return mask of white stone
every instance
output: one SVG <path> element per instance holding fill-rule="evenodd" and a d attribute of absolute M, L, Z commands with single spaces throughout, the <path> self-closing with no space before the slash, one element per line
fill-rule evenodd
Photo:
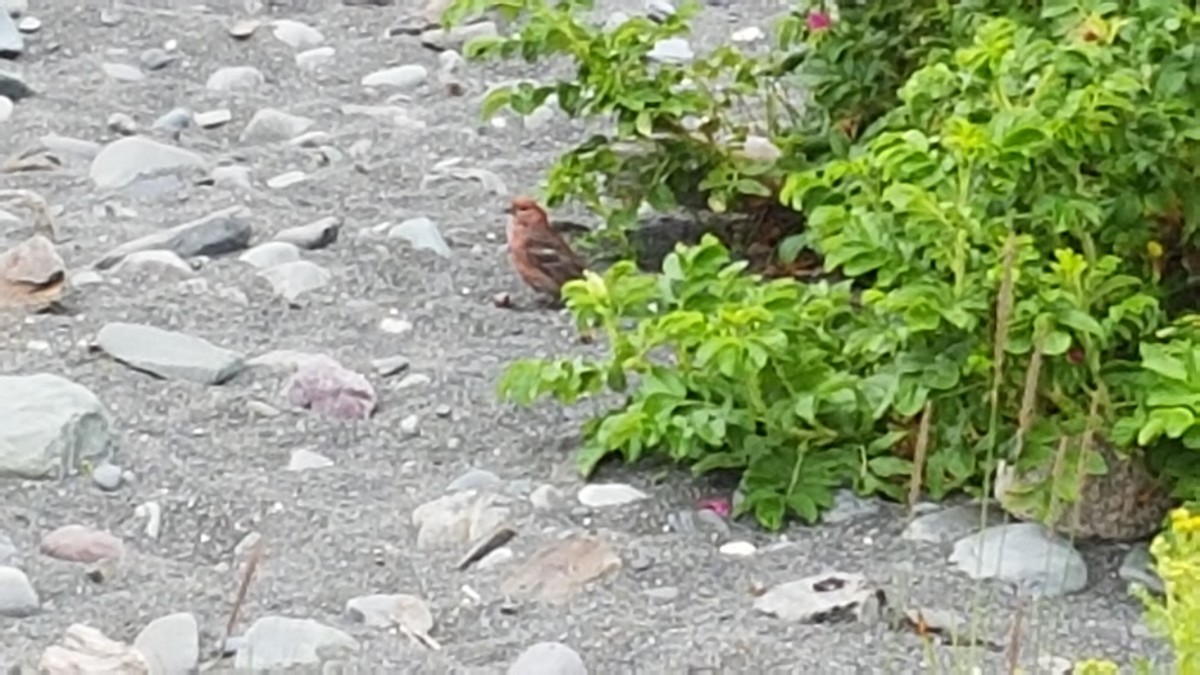
<path fill-rule="evenodd" d="M 282 42 L 295 49 L 307 49 L 320 45 L 325 39 L 322 33 L 316 29 L 304 23 L 288 19 L 280 19 L 273 22 L 273 35 Z"/>
<path fill-rule="evenodd" d="M 246 92 L 255 90 L 265 84 L 265 78 L 261 71 L 251 66 L 229 66 L 220 68 L 213 72 L 206 82 L 206 89 L 216 92 Z"/>
<path fill-rule="evenodd" d="M 600 508 L 624 505 L 649 498 L 647 494 L 629 485 L 623 484 L 589 484 L 580 489 L 577 497 L 580 503 L 591 508 Z"/>
<path fill-rule="evenodd" d="M 361 83 L 364 87 L 389 87 L 402 90 L 411 89 L 423 83 L 428 78 L 428 72 L 426 68 L 418 64 L 408 64 L 375 71 L 363 77 Z"/>
<path fill-rule="evenodd" d="M 177 170 L 204 166 L 204 159 L 192 151 L 138 136 L 128 136 L 109 143 L 93 159 L 89 169 L 89 175 L 94 184 L 100 189 L 115 189 L 122 188 L 134 182 L 141 176 L 162 171 Z"/>
<path fill-rule="evenodd" d="M 443 257 L 450 257 L 452 252 L 437 226 L 432 220 L 426 217 L 419 217 L 406 220 L 389 229 L 387 238 L 407 240 L 415 249 L 424 250 L 429 250 Z"/>
<path fill-rule="evenodd" d="M 58 375 L 43 373 L 17 376 L 0 376 L 0 429 L 0 478 L 46 478 L 61 474 L 66 469 L 74 469 L 84 462 L 98 463 L 109 456 L 114 442 L 109 415 L 97 397 L 87 388 Z"/>
<path fill-rule="evenodd" d="M 197 668 L 199 661 L 199 633 L 197 621 L 191 613 L 181 612 L 160 617 L 152 621 L 137 634 L 132 646 L 139 651 L 146 660 L 150 668 L 150 675 L 173 675 L 193 672 Z"/>
<path fill-rule="evenodd" d="M 754 555 L 758 550 L 752 543 L 744 541 L 732 541 L 724 544 L 718 549 L 721 554 L 733 557 L 745 557 Z"/>
<path fill-rule="evenodd" d="M 300 296 L 321 288 L 328 284 L 333 278 L 332 273 L 317 264 L 303 260 L 285 263 L 261 271 L 257 274 L 270 283 L 275 293 L 289 302 L 295 302 Z"/>
<path fill-rule="evenodd" d="M 311 619 L 299 619 L 276 616 L 265 616 L 257 620 L 246 632 L 234 660 L 234 667 L 240 669 L 266 670 L 316 665 L 325 659 L 344 658 L 358 651 L 358 641 L 346 633 Z"/>
<path fill-rule="evenodd" d="M 579 654 L 569 646 L 559 642 L 540 642 L 527 647 L 507 669 L 506 675 L 588 675 L 588 670 Z"/>
<path fill-rule="evenodd" d="M 12 618 L 23 618 L 37 613 L 40 608 L 40 602 L 36 591 L 25 573 L 16 567 L 0 566 L 0 616 Z"/>
<path fill-rule="evenodd" d="M 332 47 L 319 47 L 298 53 L 295 57 L 296 64 L 299 69 L 306 72 L 314 72 L 333 64 L 336 56 L 336 50 Z"/>
<path fill-rule="evenodd" d="M 961 571 L 973 579 L 994 578 L 1011 583 L 1036 596 L 1047 597 L 1060 596 L 1082 590 L 1087 584 L 1088 570 L 1082 557 L 1068 542 L 1048 534 L 1039 523 L 1015 523 L 989 527 L 957 541 L 949 560 Z"/>
<path fill-rule="evenodd" d="M 242 253 L 237 259 L 259 269 L 265 269 L 282 264 L 301 260 L 301 254 L 299 248 L 292 244 L 276 241 L 260 244 Z"/>

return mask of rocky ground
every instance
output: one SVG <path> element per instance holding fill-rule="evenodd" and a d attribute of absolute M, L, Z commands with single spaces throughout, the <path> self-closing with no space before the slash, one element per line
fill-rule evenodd
<path fill-rule="evenodd" d="M 517 76 L 546 76 L 542 67 L 461 64 L 454 36 L 410 34 L 422 6 L 301 2 L 255 13 L 238 2 L 199 4 L 151 0 L 115 9 L 38 0 L 0 0 L 0 55 L 0 202 L 5 253 L 0 265 L 0 473 L 0 666 L 61 672 L 90 659 L 92 672 L 177 672 L 341 663 L 347 672 L 545 673 L 890 672 L 1002 672 L 1014 616 L 1020 616 L 1020 659 L 1029 672 L 1058 672 L 1074 658 L 1163 654 L 1142 628 L 1124 577 L 1138 577 L 1140 547 L 1118 576 L 1129 546 L 1072 547 L 1022 525 L 978 532 L 978 516 L 968 507 L 932 507 L 912 523 L 895 507 L 846 496 L 824 524 L 773 535 L 725 517 L 730 486 L 695 482 L 678 473 L 606 468 L 589 488 L 573 473 L 572 449 L 581 411 L 514 409 L 495 400 L 495 377 L 511 358 L 582 350 L 562 314 L 534 308 L 505 263 L 500 210 L 513 193 L 532 192 L 548 163 L 580 130 L 551 111 L 481 123 L 477 102 L 489 85 Z M 738 36 L 751 42 L 782 4 L 757 2 L 706 7 L 694 49 Z M 246 570 L 258 562 L 228 642 L 224 631 Z M 37 210 L 8 190 L 30 190 L 48 201 L 55 236 Z M 941 644 L 954 632 L 982 643 L 975 649 Z M 512 292 L 517 309 L 496 308 L 492 297 Z M 55 299 L 56 312 L 30 311 Z"/>

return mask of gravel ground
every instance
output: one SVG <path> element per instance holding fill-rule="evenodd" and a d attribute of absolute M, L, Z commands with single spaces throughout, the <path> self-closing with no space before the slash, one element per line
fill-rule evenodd
<path fill-rule="evenodd" d="M 793 623 L 753 611 L 755 590 L 829 570 L 863 574 L 899 604 L 945 609 L 979 608 L 989 633 L 1002 638 L 1015 613 L 1023 615 L 1022 661 L 1033 672 L 1039 656 L 1128 658 L 1161 649 L 1138 628 L 1139 608 L 1116 575 L 1124 547 L 1084 547 L 1091 583 L 1080 593 L 1030 606 L 995 584 L 970 581 L 946 564 L 947 547 L 904 541 L 902 513 L 885 505 L 841 522 L 770 535 L 743 523 L 667 527 L 724 486 L 696 483 L 678 473 L 606 468 L 599 480 L 635 485 L 650 498 L 609 509 L 579 506 L 572 452 L 581 411 L 502 406 L 493 395 L 497 374 L 511 358 L 579 350 L 565 316 L 534 308 L 504 261 L 502 207 L 512 192 L 532 192 L 554 156 L 581 132 L 559 118 L 535 130 L 513 117 L 503 129 L 479 121 L 477 102 L 488 85 L 510 77 L 546 74 L 538 67 L 464 65 L 458 74 L 467 95 L 451 97 L 437 79 L 438 55 L 410 36 L 386 37 L 386 28 L 418 7 L 291 6 L 259 19 L 290 17 L 319 29 L 336 56 L 318 73 L 298 69 L 292 49 L 263 26 L 247 41 L 233 41 L 228 29 L 245 11 L 213 2 L 207 11 L 162 0 L 127 9 L 106 26 L 97 7 L 30 0 L 42 29 L 26 36 L 26 55 L 2 66 L 21 74 L 41 95 L 19 102 L 10 121 L 0 123 L 0 157 L 11 156 L 49 133 L 106 144 L 120 137 L 106 123 L 112 113 L 127 113 L 152 137 L 193 150 L 211 162 L 252 167 L 254 190 L 183 183 L 145 192 L 98 190 L 88 178 L 89 158 L 65 155 L 58 171 L 0 174 L 2 186 L 34 189 L 61 210 L 59 251 L 71 269 L 83 268 L 112 246 L 238 204 L 249 206 L 256 244 L 280 230 L 333 215 L 343 219 L 339 240 L 303 256 L 332 273 L 329 283 L 290 308 L 236 256 L 208 259 L 191 280 L 149 265 L 112 274 L 67 296 L 68 314 L 41 314 L 4 324 L 0 369 L 5 374 L 58 373 L 88 387 L 105 403 L 116 424 L 120 444 L 113 460 L 133 476 L 116 491 L 102 491 L 87 476 L 45 481 L 0 481 L 0 528 L 10 536 L 41 599 L 41 613 L 21 619 L 0 617 L 0 663 L 35 665 L 42 651 L 74 623 L 85 623 L 127 643 L 152 619 L 177 611 L 195 615 L 206 662 L 223 636 L 252 532 L 261 534 L 265 552 L 234 633 L 266 615 L 310 618 L 344 630 L 359 641 L 348 661 L 362 672 L 502 672 L 529 644 L 559 640 L 577 651 L 592 673 L 777 672 L 928 672 L 934 659 L 948 672 L 1002 672 L 1003 654 L 938 646 L 877 623 Z M 119 320 L 188 333 L 252 357 L 283 348 L 325 354 L 370 378 L 379 395 L 378 412 L 367 422 L 342 422 L 287 408 L 276 398 L 279 377 L 254 368 L 217 387 L 150 377 L 87 347 L 102 326 Z M 496 473 L 512 495 L 513 561 L 456 571 L 465 545 L 419 549 L 411 513 L 473 467 Z M 536 550 L 566 533 L 597 532 L 623 560 L 622 567 L 560 605 L 509 600 L 500 582 Z M 121 536 L 128 553 L 114 575 L 97 584 L 84 578 L 81 565 L 38 554 L 39 541 L 48 531 L 75 522 Z M 394 629 L 363 626 L 346 618 L 347 600 L 371 593 L 411 593 L 429 602 L 441 650 L 426 649 Z M 324 162 L 318 149 L 238 139 L 253 112 L 266 106 L 309 118 L 341 155 Z M 782 3 L 705 8 L 698 44 L 710 44 L 740 27 L 766 24 Z M 423 216 L 436 221 L 452 252 L 444 258 L 372 232 L 379 224 Z M 155 119 L 179 105 L 197 111 L 229 107 L 234 121 L 216 129 L 187 128 L 176 141 L 148 129 Z M 431 77 L 393 102 L 359 84 L 363 74 L 399 64 L 423 64 Z M 174 41 L 177 60 L 137 81 L 119 81 L 103 71 L 102 63 L 136 64 L 144 51 Z M 207 91 L 204 83 L 217 67 L 253 65 L 267 76 L 264 85 L 233 95 Z M 456 157 L 503 180 L 505 195 L 463 179 L 421 184 L 437 163 Z M 344 104 L 402 106 L 421 127 L 343 113 Z M 300 448 L 332 458 L 333 466 L 298 472 L 283 469 Z M 409 359 L 408 382 L 373 372 L 371 360 L 395 355 Z M 556 486 L 569 499 L 536 510 L 524 496 L 543 483 Z M 149 501 L 162 507 L 161 535 L 150 538 L 136 510 Z M 308 182 L 282 189 L 265 188 L 265 179 L 294 169 L 308 173 Z M 719 542 L 751 541 L 760 551 L 749 558 L 718 553 Z M 496 308 L 490 298 L 511 291 L 522 310 Z M 380 329 L 388 318 L 412 322 L 407 333 Z M 8 246 L 30 234 L 9 226 Z M 417 433 L 401 422 L 416 415 Z"/>

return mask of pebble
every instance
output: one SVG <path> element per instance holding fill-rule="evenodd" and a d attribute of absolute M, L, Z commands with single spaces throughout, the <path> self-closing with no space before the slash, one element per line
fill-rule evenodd
<path fill-rule="evenodd" d="M 118 562 L 124 558 L 124 545 L 120 539 L 108 532 L 94 529 L 82 525 L 72 524 L 60 527 L 44 535 L 39 546 L 39 551 L 49 557 L 66 561 L 90 564 L 113 561 Z"/>
<path fill-rule="evenodd" d="M 0 531 L 0 566 L 9 566 L 20 567 L 20 556 L 13 541 L 7 533 Z"/>
<path fill-rule="evenodd" d="M 529 499 L 534 508 L 544 510 L 554 508 L 563 502 L 565 498 L 561 490 L 548 484 L 544 484 L 534 489 L 529 495 Z"/>
<path fill-rule="evenodd" d="M 103 147 L 95 156 L 89 168 L 89 176 L 96 187 L 103 189 L 116 189 L 126 187 L 145 175 L 167 171 L 176 171 L 204 166 L 205 160 L 195 152 L 139 136 L 128 136 L 114 141 Z"/>
<path fill-rule="evenodd" d="M 956 541 L 950 561 L 961 572 L 974 579 L 994 578 L 1011 583 L 1037 597 L 1055 597 L 1083 590 L 1087 583 L 1088 571 L 1082 556 L 1066 542 L 1056 537 L 1048 536 L 1042 526 L 1036 523 L 1016 523 L 989 527 Z"/>
<path fill-rule="evenodd" d="M 588 675 L 588 670 L 583 660 L 575 650 L 560 642 L 539 642 L 528 647 L 519 654 L 506 671 L 506 675 Z"/>
<path fill-rule="evenodd" d="M 822 522 L 826 524 L 838 524 L 871 515 L 879 511 L 880 506 L 877 502 L 861 498 L 846 489 L 842 489 L 835 492 L 833 505 L 822 514 Z"/>
<path fill-rule="evenodd" d="M 256 620 L 246 632 L 234 660 L 234 667 L 240 669 L 268 670 L 318 665 L 323 660 L 345 657 L 357 652 L 359 645 L 355 639 L 345 632 L 310 619 L 300 619 L 278 616 L 265 616 Z"/>
<path fill-rule="evenodd" d="M 442 236 L 438 227 L 432 220 L 426 217 L 419 217 L 406 220 L 390 228 L 387 235 L 391 239 L 402 239 L 406 241 L 416 249 L 432 251 L 440 256 L 448 258 L 452 256 L 452 252 L 448 244 Z"/>
<path fill-rule="evenodd" d="M 406 90 L 414 88 L 426 81 L 428 74 L 426 67 L 416 64 L 407 64 L 371 72 L 362 78 L 361 83 L 363 87 L 388 87 L 401 90 Z"/>
<path fill-rule="evenodd" d="M 139 68 L 127 64 L 115 63 L 103 63 L 102 68 L 106 75 L 115 80 L 127 82 L 139 82 L 145 79 L 145 75 Z"/>
<path fill-rule="evenodd" d="M 117 360 L 135 369 L 147 372 L 169 380 L 180 380 L 211 385 L 221 384 L 233 378 L 245 368 L 244 355 L 235 351 L 219 347 L 201 338 L 180 332 L 164 330 L 153 326 L 121 322 L 104 324 L 95 339 L 99 348 Z"/>
<path fill-rule="evenodd" d="M 408 415 L 399 422 L 399 429 L 403 435 L 414 436 L 419 434 L 419 417 L 416 415 Z"/>
<path fill-rule="evenodd" d="M 163 616 L 153 620 L 138 633 L 133 642 L 133 646 L 149 662 L 151 674 L 171 675 L 177 673 L 187 673 L 194 672 L 198 666 L 200 654 L 199 645 L 199 629 L 196 617 L 187 611 Z"/>
<path fill-rule="evenodd" d="M 243 40 L 247 39 L 253 35 L 260 25 L 259 21 L 251 19 L 242 19 L 231 25 L 229 29 L 229 33 L 234 39 Z"/>
<path fill-rule="evenodd" d="M 94 393 L 82 385 L 55 374 L 38 373 L 27 375 L 0 375 L 0 419 L 6 420 L 0 427 L 0 478 L 44 479 L 59 476 L 64 466 L 73 471 L 86 463 L 101 463 L 110 455 L 115 441 L 111 419 L 106 409 Z"/>
<path fill-rule="evenodd" d="M 1118 571 L 1120 577 L 1131 584 L 1135 583 L 1140 584 L 1154 593 L 1162 594 L 1166 591 L 1163 582 L 1154 569 L 1153 561 L 1146 544 L 1137 544 L 1124 556 Z M 0 563 L 3 563 L 3 556 L 0 556 Z"/>
<path fill-rule="evenodd" d="M 760 41 L 766 37 L 764 32 L 759 28 L 755 26 L 750 26 L 733 32 L 730 38 L 732 42 L 739 43 L 748 43 Z"/>
<path fill-rule="evenodd" d="M 857 574 L 835 572 L 812 576 L 774 586 L 755 599 L 753 606 L 756 611 L 777 617 L 789 622 L 814 623 L 832 618 L 833 612 L 854 611 L 864 606 L 875 594 L 875 590 L 869 587 L 864 576 Z"/>
<path fill-rule="evenodd" d="M 473 468 L 454 479 L 444 490 L 448 493 L 458 492 L 468 490 L 481 491 L 494 488 L 501 484 L 501 480 L 495 473 L 481 469 Z"/>
<path fill-rule="evenodd" d="M 758 550 L 752 543 L 744 541 L 734 541 L 726 543 L 719 547 L 719 552 L 724 555 L 735 557 L 745 557 L 754 555 Z"/>
<path fill-rule="evenodd" d="M 92 480 L 101 490 L 108 491 L 115 491 L 120 487 L 123 479 L 122 468 L 111 463 L 106 462 L 97 466 L 92 472 Z"/>
<path fill-rule="evenodd" d="M 18 568 L 0 565 L 0 616 L 11 618 L 24 618 L 38 613 L 40 609 L 40 602 L 36 591 L 26 574 Z"/>
<path fill-rule="evenodd" d="M 249 249 L 241 254 L 238 259 L 258 269 L 265 269 L 301 260 L 300 249 L 293 244 L 277 241 L 263 243 Z"/>
<path fill-rule="evenodd" d="M 257 111 L 243 130 L 239 138 L 242 143 L 257 144 L 288 140 L 306 131 L 316 122 L 312 119 L 290 114 L 277 109 L 269 108 L 264 108 Z"/>
<path fill-rule="evenodd" d="M 0 96 L 0 123 L 4 123 L 11 119 L 15 108 L 13 101 L 4 96 Z"/>
<path fill-rule="evenodd" d="M 389 377 L 400 373 L 408 369 L 410 364 L 408 358 L 401 356 L 392 356 L 373 360 L 371 363 L 373 370 L 382 377 Z"/>
<path fill-rule="evenodd" d="M 291 405 L 310 410 L 325 417 L 344 420 L 366 420 L 373 414 L 377 404 L 376 392 L 368 380 L 360 374 L 346 368 L 327 357 L 309 360 L 299 364 L 283 385 L 284 396 Z"/>
<path fill-rule="evenodd" d="M 645 56 L 651 60 L 666 63 L 687 63 L 693 60 L 694 52 L 686 39 L 680 38 L 666 38 L 656 43 Z"/>
<path fill-rule="evenodd" d="M 24 16 L 17 23 L 17 28 L 23 33 L 31 34 L 37 32 L 41 29 L 43 24 L 38 18 L 31 16 Z"/>
<path fill-rule="evenodd" d="M 299 248 L 311 250 L 324 248 L 336 242 L 340 233 L 341 219 L 335 216 L 328 216 L 307 224 L 282 230 L 273 237 L 274 241 L 289 243 Z"/>
<path fill-rule="evenodd" d="M 286 469 L 287 471 L 296 472 L 326 468 L 334 465 L 334 461 L 319 453 L 305 449 L 297 449 L 292 452 Z"/>
<path fill-rule="evenodd" d="M 225 66 L 214 71 L 207 80 L 205 86 L 209 91 L 218 92 L 248 92 L 262 87 L 265 83 L 265 76 L 257 68 L 250 66 Z"/>
<path fill-rule="evenodd" d="M 316 47 L 326 40 L 322 33 L 316 29 L 304 23 L 288 19 L 281 19 L 273 22 L 273 35 L 280 41 L 294 49 L 302 50 Z"/>
<path fill-rule="evenodd" d="M 406 594 L 373 594 L 352 598 L 346 602 L 345 614 L 353 621 L 371 627 L 381 628 L 401 625 L 418 634 L 425 635 L 432 629 L 434 623 L 432 614 L 427 603 L 419 597 Z"/>
<path fill-rule="evenodd" d="M 497 496 L 489 492 L 481 493 L 469 490 L 449 494 L 418 506 L 412 513 L 412 524 L 418 528 L 417 547 L 422 550 L 466 546 L 494 532 L 508 520 L 510 513 L 509 509 L 499 504 Z"/>
<path fill-rule="evenodd" d="M 432 378 L 426 374 L 420 373 L 409 373 L 400 380 L 396 385 L 396 389 L 404 389 L 422 386 L 432 383 Z"/>
<path fill-rule="evenodd" d="M 24 40 L 15 20 L 6 12 L 0 12 L 0 58 L 15 59 L 25 52 Z"/>
<path fill-rule="evenodd" d="M 252 189 L 251 168 L 243 165 L 228 165 L 214 168 L 211 174 L 214 186 L 247 191 Z"/>
<path fill-rule="evenodd" d="M 106 126 L 111 130 L 122 135 L 134 135 L 137 131 L 137 123 L 130 115 L 121 112 L 117 112 L 110 115 L 106 122 Z"/>
<path fill-rule="evenodd" d="M 323 288 L 332 281 L 333 276 L 331 272 L 317 264 L 306 260 L 297 260 L 276 265 L 260 271 L 258 275 L 268 281 L 276 295 L 280 296 L 290 303 L 296 302 L 301 296 Z"/>
<path fill-rule="evenodd" d="M 224 125 L 228 123 L 232 120 L 232 112 L 226 108 L 212 110 L 194 113 L 193 119 L 197 126 L 201 128 L 208 129 L 216 128 Z"/>
<path fill-rule="evenodd" d="M 332 47 L 318 47 L 298 53 L 295 57 L 295 63 L 300 70 L 307 72 L 315 72 L 332 65 L 336 57 L 336 50 Z"/>
<path fill-rule="evenodd" d="M 191 111 L 184 107 L 176 107 L 159 117 L 152 125 L 152 129 L 158 130 L 177 135 L 188 128 L 191 122 L 193 116 Z"/>
<path fill-rule="evenodd" d="M 308 177 L 303 171 L 296 170 L 277 175 L 267 179 L 266 184 L 269 188 L 276 189 L 284 189 L 306 181 Z"/>
<path fill-rule="evenodd" d="M 143 69 L 150 71 L 157 71 L 165 68 L 176 60 L 176 56 L 161 48 L 150 48 L 143 51 L 139 57 L 139 62 Z"/>
<path fill-rule="evenodd" d="M 647 494 L 631 486 L 624 484 L 589 484 L 580 489 L 577 496 L 580 503 L 590 508 L 600 508 L 624 505 L 649 498 Z"/>
<path fill-rule="evenodd" d="M 23 77 L 16 73 L 0 70 L 0 96 L 7 98 L 14 102 L 34 96 L 35 92 L 26 82 Z"/>

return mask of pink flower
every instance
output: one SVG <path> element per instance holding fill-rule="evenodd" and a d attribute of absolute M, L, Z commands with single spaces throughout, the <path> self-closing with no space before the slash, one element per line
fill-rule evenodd
<path fill-rule="evenodd" d="M 829 14 L 819 11 L 809 11 L 806 21 L 809 31 L 814 32 L 822 32 L 829 29 L 832 25 L 832 20 Z"/>
<path fill-rule="evenodd" d="M 707 498 L 699 501 L 698 506 L 699 510 L 708 510 L 712 511 L 723 518 L 727 518 L 731 512 L 731 504 L 729 500 L 724 498 Z"/>

